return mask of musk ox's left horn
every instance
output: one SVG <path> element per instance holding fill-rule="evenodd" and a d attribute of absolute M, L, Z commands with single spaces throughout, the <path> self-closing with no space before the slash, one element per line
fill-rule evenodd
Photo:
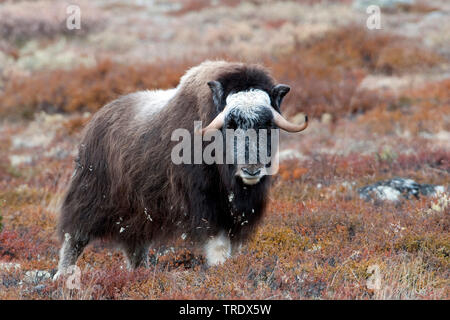
<path fill-rule="evenodd" d="M 274 122 L 279 128 L 284 130 L 288 132 L 300 132 L 307 128 L 308 124 L 308 118 L 309 117 L 305 116 L 305 122 L 302 124 L 298 124 L 292 123 L 288 121 L 279 113 L 275 110 L 273 109 Z"/>
<path fill-rule="evenodd" d="M 204 128 L 200 131 L 201 130 L 196 130 L 196 133 L 204 135 L 204 134 L 210 130 L 214 129 L 219 130 L 223 127 L 225 119 L 225 115 L 224 112 L 220 112 L 211 122 L 208 126 Z"/>

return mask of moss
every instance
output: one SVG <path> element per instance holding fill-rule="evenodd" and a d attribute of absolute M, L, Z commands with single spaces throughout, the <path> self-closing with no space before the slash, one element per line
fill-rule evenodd
<path fill-rule="evenodd" d="M 308 246 L 310 241 L 308 237 L 303 237 L 290 228 L 288 227 L 281 227 L 269 225 L 259 232 L 249 247 L 255 257 L 259 258 L 270 257 L 275 257 L 281 259 L 285 259 L 290 257 L 291 253 L 305 250 Z"/>
<path fill-rule="evenodd" d="M 0 192 L 0 199 L 5 202 L 3 203 L 11 208 L 25 205 L 30 204 L 34 204 L 49 200 L 51 196 L 46 190 L 30 188 L 26 185 L 22 185 L 12 190 Z"/>
<path fill-rule="evenodd" d="M 450 259 L 450 246 L 449 237 L 443 236 L 441 237 L 436 235 L 422 236 L 417 236 L 409 235 L 399 241 L 395 245 L 396 250 L 403 250 L 410 253 L 424 252 L 428 252 L 435 256 Z"/>

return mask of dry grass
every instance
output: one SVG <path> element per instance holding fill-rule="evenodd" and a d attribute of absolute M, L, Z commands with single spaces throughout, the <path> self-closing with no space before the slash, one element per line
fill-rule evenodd
<path fill-rule="evenodd" d="M 294 89 L 287 99 L 285 109 L 287 113 L 292 115 L 300 111 L 304 112 L 312 117 L 327 113 L 337 117 L 360 113 L 376 108 L 380 109 L 392 103 L 392 97 L 386 94 L 358 88 L 365 75 L 375 73 L 400 74 L 424 69 L 428 70 L 441 64 L 446 59 L 434 53 L 414 46 L 411 41 L 386 33 L 374 34 L 354 26 L 348 26 L 296 45 L 294 49 L 277 56 L 263 56 L 262 61 L 272 72 L 278 81 L 288 83 Z M 42 110 L 50 112 L 94 111 L 119 95 L 137 90 L 174 87 L 187 68 L 201 61 L 201 56 L 180 62 L 160 61 L 151 64 L 141 63 L 131 66 L 118 63 L 108 59 L 99 61 L 95 67 L 83 66 L 69 70 L 41 71 L 29 77 L 19 76 L 12 77 L 6 84 L 3 93 L 0 97 L 0 113 L 4 115 L 10 114 L 31 117 L 34 112 Z M 226 57 L 232 60 L 239 60 L 235 55 L 221 53 L 215 57 Z"/>
<path fill-rule="evenodd" d="M 327 33 L 320 37 L 311 39 L 297 49 L 301 54 L 307 57 L 307 63 L 321 63 L 333 67 L 338 67 L 344 69 L 348 69 L 363 68 L 370 72 L 381 72 L 390 74 L 394 73 L 409 72 L 416 71 L 418 67 L 424 69 L 438 65 L 446 60 L 437 54 L 423 47 L 417 45 L 412 40 L 386 32 L 372 32 L 363 28 L 358 25 L 350 25 Z"/>
<path fill-rule="evenodd" d="M 203 9 L 210 8 L 214 6 L 212 1 L 206 0 L 186 0 L 182 1 L 172 1 L 181 7 L 168 13 L 171 15 L 176 16 L 180 16 L 189 13 L 197 13 Z M 237 0 L 228 0 L 224 1 L 221 1 L 220 6 L 226 6 L 233 7 L 239 4 L 241 2 Z"/>
<path fill-rule="evenodd" d="M 76 69 L 67 71 L 61 70 L 41 72 L 31 77 L 16 77 L 7 82 L 3 93 L 0 97 L 0 114 L 18 117 L 32 118 L 33 114 L 38 111 L 54 112 L 95 111 L 103 105 L 122 94 L 145 89 L 168 88 L 176 86 L 180 77 L 192 63 L 159 63 L 128 66 L 112 62 L 108 60 L 102 60 L 94 67 L 86 67 L 82 66 Z M 276 61 L 269 61 L 267 64 L 277 79 L 290 84 L 294 89 L 287 99 L 284 107 L 288 114 L 294 114 L 299 111 L 307 112 L 311 117 L 320 115 L 325 112 L 338 116 L 348 115 L 357 112 L 363 112 L 376 106 L 381 103 L 381 98 L 373 92 L 357 89 L 365 73 L 361 72 L 341 72 L 332 68 L 326 68 L 305 64 L 300 56 L 293 55 Z"/>
<path fill-rule="evenodd" d="M 398 133 L 407 135 L 411 134 L 416 135 L 420 132 L 437 133 L 439 132 L 450 131 L 450 122 L 447 115 L 450 113 L 450 101 L 449 80 L 442 81 L 428 84 L 423 88 L 405 91 L 398 99 L 387 105 L 370 111 L 359 119 L 360 123 L 373 132 L 384 134 Z"/>
<path fill-rule="evenodd" d="M 144 13 L 148 5 L 134 6 L 127 3 L 103 4 L 104 11 L 119 10 L 125 15 L 111 17 L 105 31 L 95 37 L 68 37 L 61 29 L 56 6 L 43 15 L 30 14 L 40 5 L 49 6 L 49 1 L 7 3 L 0 10 L 0 33 L 6 37 L 0 44 L 4 61 L 14 62 L 3 70 L 0 81 L 0 224 L 0 299 L 450 299 L 449 264 L 450 244 L 448 215 L 450 202 L 448 193 L 438 198 L 413 199 L 399 203 L 363 202 L 355 190 L 367 184 L 397 176 L 411 178 L 419 182 L 448 186 L 450 179 L 450 81 L 444 77 L 449 59 L 422 45 L 421 39 L 406 38 L 387 30 L 374 33 L 353 23 L 344 27 L 335 17 L 352 22 L 359 15 L 347 6 L 351 1 L 328 2 L 325 7 L 315 0 L 285 1 L 253 1 L 237 5 L 233 0 L 214 5 L 210 1 L 184 0 L 178 10 L 148 18 Z M 302 111 L 312 118 L 309 128 L 303 134 L 282 135 L 282 148 L 291 150 L 295 157 L 281 163 L 279 174 L 274 178 L 267 213 L 260 228 L 239 254 L 220 266 L 206 269 L 201 250 L 175 243 L 149 251 L 151 266 L 148 270 L 126 271 L 122 252 L 110 250 L 101 242 L 89 246 L 77 263 L 82 272 L 80 290 L 68 288 L 63 280 L 56 283 L 47 278 L 33 282 L 25 281 L 27 272 L 42 270 L 52 275 L 56 270 L 59 244 L 55 236 L 58 203 L 73 169 L 73 160 L 82 129 L 95 111 L 119 95 L 138 90 L 174 87 L 187 68 L 203 60 L 217 58 L 263 63 L 278 81 L 290 85 L 293 89 L 284 102 L 283 111 L 290 116 Z M 70 64 L 70 70 L 24 69 L 13 63 L 23 59 L 22 45 L 31 47 L 29 38 L 38 46 L 47 46 L 62 37 L 69 41 L 62 48 L 76 55 L 86 46 L 102 52 L 95 65 L 81 66 Z M 412 86 L 365 89 L 360 85 L 365 78 L 391 75 L 405 78 L 423 74 L 423 82 Z M 388 13 L 390 17 L 410 15 L 416 19 L 435 8 L 418 1 L 417 5 L 398 8 Z M 94 45 L 111 33 L 115 45 L 107 53 Z M 86 32 L 96 31 L 96 19 L 88 21 Z M 163 27 L 152 23 L 153 18 L 161 19 Z M 149 62 L 147 55 L 160 57 Z"/>
<path fill-rule="evenodd" d="M 120 95 L 138 90 L 160 88 L 168 88 L 176 86 L 187 65 L 183 63 L 160 63 L 130 66 L 114 63 L 109 60 L 102 60 L 93 68 L 81 66 L 77 69 L 67 71 L 63 70 L 41 72 L 35 76 L 27 78 L 21 77 L 12 79 L 8 82 L 0 99 L 2 106 L 0 113 L 31 118 L 36 111 L 59 112 L 88 111 L 95 111 L 108 102 L 116 98 Z"/>
<path fill-rule="evenodd" d="M 435 6 L 431 5 L 430 5 L 429 1 L 427 4 L 427 1 L 422 0 L 420 1 L 413 1 L 415 2 L 409 4 L 407 3 L 400 3 L 394 8 L 390 10 L 385 10 L 389 13 L 399 12 L 412 13 L 420 13 L 420 14 L 433 12 L 438 10 Z"/>
<path fill-rule="evenodd" d="M 0 37 L 11 42 L 19 44 L 31 39 L 42 38 L 54 38 L 61 35 L 72 36 L 76 36 L 85 35 L 95 30 L 99 30 L 103 26 L 104 20 L 103 14 L 88 3 L 84 1 L 69 2 L 61 1 L 56 2 L 52 1 L 22 1 L 24 2 L 10 3 L 3 4 L 0 9 Z M 82 28 L 78 30 L 69 30 L 66 26 L 66 21 L 67 17 L 66 8 L 70 5 L 78 5 L 83 13 Z"/>

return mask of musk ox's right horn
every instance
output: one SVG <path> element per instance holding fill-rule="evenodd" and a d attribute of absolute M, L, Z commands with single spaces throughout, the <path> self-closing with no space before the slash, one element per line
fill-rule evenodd
<path fill-rule="evenodd" d="M 305 122 L 302 124 L 298 124 L 292 123 L 287 120 L 279 113 L 276 110 L 272 109 L 273 114 L 274 118 L 274 122 L 279 128 L 284 130 L 288 132 L 300 132 L 307 128 L 308 124 L 308 118 L 309 117 L 305 116 Z"/>

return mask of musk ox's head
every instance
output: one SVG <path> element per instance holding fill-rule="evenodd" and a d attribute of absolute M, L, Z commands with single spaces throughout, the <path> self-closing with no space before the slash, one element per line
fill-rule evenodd
<path fill-rule="evenodd" d="M 307 118 L 304 124 L 300 125 L 288 122 L 280 113 L 281 102 L 290 89 L 287 85 L 273 85 L 268 81 L 264 85 L 256 84 L 232 88 L 221 81 L 211 81 L 207 82 L 212 92 L 212 97 L 217 110 L 217 116 L 202 130 L 204 134 L 210 130 L 221 130 L 225 146 L 225 164 L 226 170 L 222 170 L 222 175 L 226 173 L 227 177 L 222 177 L 222 181 L 234 184 L 255 185 L 264 180 L 272 164 L 277 137 L 272 137 L 278 133 L 277 129 L 282 129 L 291 132 L 298 132 L 304 130 L 307 125 Z"/>

